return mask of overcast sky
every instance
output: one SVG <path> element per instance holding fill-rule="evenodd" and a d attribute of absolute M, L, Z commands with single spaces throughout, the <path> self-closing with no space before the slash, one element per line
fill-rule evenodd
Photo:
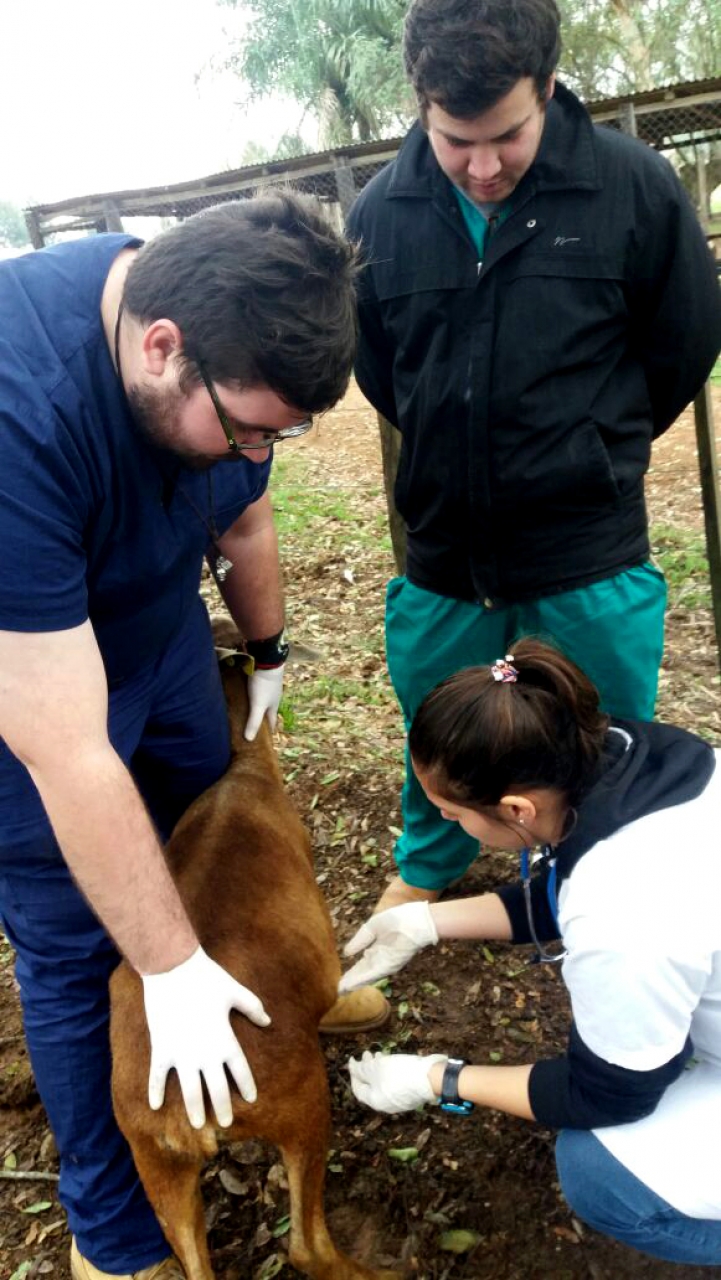
<path fill-rule="evenodd" d="M 244 144 L 253 139 L 271 146 L 281 133 L 296 126 L 300 113 L 291 104 L 267 105 L 248 112 L 242 106 L 243 88 L 237 78 L 216 70 L 231 35 L 239 31 L 243 16 L 213 0 L 123 0 L 116 6 L 105 0 L 0 0 L 0 198 L 24 205 L 103 191 L 178 182 L 240 165 Z"/>

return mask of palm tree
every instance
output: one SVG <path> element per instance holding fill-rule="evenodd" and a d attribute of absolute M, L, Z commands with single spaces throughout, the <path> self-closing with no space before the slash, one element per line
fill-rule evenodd
<path fill-rule="evenodd" d="M 274 91 L 289 95 L 318 118 L 320 147 L 374 139 L 390 127 L 398 132 L 411 110 L 400 54 L 400 38 L 407 0 L 249 0 L 252 20 L 241 46 L 232 57 L 230 62 L 250 87 L 253 97 L 261 97 Z"/>

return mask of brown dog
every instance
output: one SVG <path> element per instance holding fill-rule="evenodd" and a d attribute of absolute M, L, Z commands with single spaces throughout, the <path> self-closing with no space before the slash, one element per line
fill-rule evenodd
<path fill-rule="evenodd" d="M 222 1141 L 260 1138 L 279 1146 L 287 1171 L 291 1206 L 290 1260 L 297 1269 L 318 1280 L 392 1280 L 396 1273 L 371 1270 L 337 1251 L 327 1231 L 322 1198 L 330 1125 L 329 1090 L 317 1032 L 319 1020 L 335 1002 L 340 969 L 328 910 L 314 879 L 309 838 L 285 792 L 266 721 L 253 744 L 242 738 L 248 708 L 246 679 L 239 659 L 223 671 L 233 744 L 228 773 L 190 807 L 176 828 L 167 847 L 167 860 L 201 944 L 218 963 L 260 997 L 273 1022 L 263 1030 L 234 1012 L 230 1015 L 257 1084 L 258 1102 L 248 1105 L 234 1089 L 234 1125 L 222 1130 L 212 1119 L 198 1132 L 189 1125 L 175 1072 L 168 1079 L 164 1106 L 156 1113 L 148 1106 L 149 1044 L 140 977 L 123 963 L 111 982 L 112 1010 L 113 1096 L 117 1120 L 131 1147 L 139 1175 L 168 1240 L 190 1280 L 212 1280 L 199 1183 L 201 1168 Z"/>

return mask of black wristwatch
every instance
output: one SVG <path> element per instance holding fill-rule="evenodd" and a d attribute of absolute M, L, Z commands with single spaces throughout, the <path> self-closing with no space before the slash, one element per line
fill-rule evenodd
<path fill-rule="evenodd" d="M 255 668 L 260 670 L 276 668 L 287 661 L 290 646 L 284 640 L 284 633 L 281 631 L 275 635 L 264 639 L 247 641 L 245 647 L 246 651 L 254 660 Z"/>
<path fill-rule="evenodd" d="M 474 1109 L 474 1105 L 471 1101 L 461 1099 L 458 1092 L 458 1079 L 461 1071 L 467 1064 L 465 1059 L 448 1058 L 442 1079 L 440 1101 L 440 1108 L 449 1113 L 465 1115 L 470 1114 Z"/>

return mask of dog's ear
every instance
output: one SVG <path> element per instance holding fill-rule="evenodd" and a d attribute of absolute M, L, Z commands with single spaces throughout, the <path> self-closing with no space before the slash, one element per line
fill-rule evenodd
<path fill-rule="evenodd" d="M 214 646 L 220 659 L 245 650 L 245 643 L 232 620 L 226 616 L 218 616 L 213 618 L 211 622 Z"/>

